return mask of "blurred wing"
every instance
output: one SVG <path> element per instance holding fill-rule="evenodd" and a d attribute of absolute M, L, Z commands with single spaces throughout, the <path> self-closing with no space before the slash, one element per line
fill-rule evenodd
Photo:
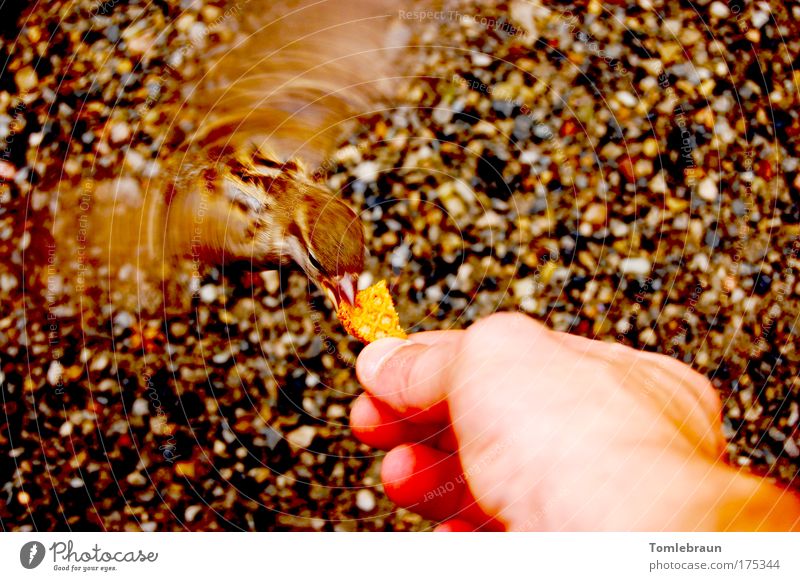
<path fill-rule="evenodd" d="M 300 0 L 276 3 L 262 0 L 251 0 L 242 7 L 240 36 L 232 49 L 219 56 L 202 82 L 188 99 L 187 107 L 206 116 L 198 121 L 199 131 L 195 138 L 207 145 L 245 142 L 266 143 L 284 159 L 300 157 L 311 166 L 319 165 L 338 140 L 347 121 L 374 108 L 375 104 L 393 95 L 397 84 L 399 54 L 408 37 L 398 17 L 399 2 L 392 0 Z"/>

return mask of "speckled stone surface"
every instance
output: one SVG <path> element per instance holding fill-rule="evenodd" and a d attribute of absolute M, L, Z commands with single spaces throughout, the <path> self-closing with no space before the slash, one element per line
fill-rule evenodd
<path fill-rule="evenodd" d="M 407 55 L 419 77 L 407 87 L 397 108 L 368 115 L 326 165 L 328 183 L 362 213 L 370 253 L 361 287 L 386 277 L 407 330 L 461 328 L 498 309 L 521 309 L 556 329 L 667 354 L 685 361 L 712 379 L 725 401 L 725 427 L 731 459 L 794 485 L 800 456 L 797 334 L 800 172 L 798 166 L 798 8 L 781 3 L 639 2 L 590 2 L 550 5 L 457 3 L 443 16 L 406 21 L 427 47 Z M 358 443 L 347 430 L 348 408 L 359 389 L 351 366 L 360 346 L 343 334 L 322 294 L 297 273 L 203 272 L 202 283 L 187 310 L 163 309 L 158 287 L 143 281 L 136 302 L 90 268 L 85 293 L 58 277 L 50 228 L 58 186 L 80 188 L 87 177 L 156 175 L 159 155 L 176 137 L 165 130 L 185 80 L 201 73 L 205 44 L 221 45 L 235 34 L 235 20 L 214 4 L 114 4 L 52 2 L 21 14 L 0 42 L 0 374 L 0 524 L 4 530 L 420 530 L 430 524 L 388 502 L 379 485 L 380 454 Z M 186 47 L 179 74 L 167 66 L 177 47 Z"/>

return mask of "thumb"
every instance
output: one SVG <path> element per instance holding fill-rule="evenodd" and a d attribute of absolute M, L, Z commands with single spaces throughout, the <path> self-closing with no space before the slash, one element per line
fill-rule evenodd
<path fill-rule="evenodd" d="M 357 360 L 356 369 L 359 380 L 370 393 L 385 403 L 400 415 L 411 415 L 433 407 L 445 400 L 450 388 L 452 372 L 457 362 L 460 349 L 461 331 L 447 332 L 447 337 L 424 344 L 415 341 L 390 338 L 378 340 L 364 348 Z"/>

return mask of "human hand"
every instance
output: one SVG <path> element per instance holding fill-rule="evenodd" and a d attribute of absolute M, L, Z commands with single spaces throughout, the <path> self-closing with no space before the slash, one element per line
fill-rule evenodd
<path fill-rule="evenodd" d="M 465 330 L 413 334 L 408 340 L 384 339 L 367 346 L 357 360 L 357 375 L 367 391 L 356 400 L 350 416 L 354 434 L 369 445 L 390 451 L 383 460 L 382 478 L 387 495 L 398 504 L 442 523 L 437 530 L 777 530 L 799 526 L 800 502 L 796 494 L 722 463 L 725 442 L 721 434 L 719 398 L 706 378 L 672 358 L 552 331 L 520 314 L 494 314 Z"/>

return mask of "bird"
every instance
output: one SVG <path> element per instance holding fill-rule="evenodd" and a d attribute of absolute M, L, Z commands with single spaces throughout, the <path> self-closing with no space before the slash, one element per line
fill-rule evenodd
<path fill-rule="evenodd" d="M 292 262 L 299 266 L 317 287 L 324 290 L 337 309 L 342 301 L 353 305 L 358 277 L 364 266 L 364 233 L 359 217 L 343 200 L 332 193 L 298 160 L 282 161 L 270 150 L 253 146 L 244 149 L 227 146 L 208 154 L 203 165 L 188 172 L 171 185 L 176 199 L 169 201 L 164 229 L 169 249 L 183 249 L 185 256 L 206 264 L 246 263 L 254 270 L 263 270 Z"/>
<path fill-rule="evenodd" d="M 83 227 L 102 262 L 112 270 L 132 261 L 141 272 L 155 272 L 164 280 L 175 279 L 176 261 L 189 261 L 195 273 L 205 266 L 247 265 L 256 272 L 292 263 L 297 265 L 337 308 L 342 302 L 353 303 L 365 253 L 364 232 L 357 213 L 323 183 L 324 172 L 312 170 L 326 160 L 353 119 L 390 100 L 397 91 L 401 58 L 410 35 L 397 17 L 397 0 L 296 0 L 282 4 L 266 0 L 245 0 L 246 8 L 231 12 L 238 34 L 223 46 L 211 47 L 203 63 L 204 73 L 186 84 L 184 100 L 170 109 L 174 126 L 190 128 L 176 148 L 166 153 L 161 174 L 141 182 L 124 175 L 99 183 L 94 191 L 88 226 Z"/>

